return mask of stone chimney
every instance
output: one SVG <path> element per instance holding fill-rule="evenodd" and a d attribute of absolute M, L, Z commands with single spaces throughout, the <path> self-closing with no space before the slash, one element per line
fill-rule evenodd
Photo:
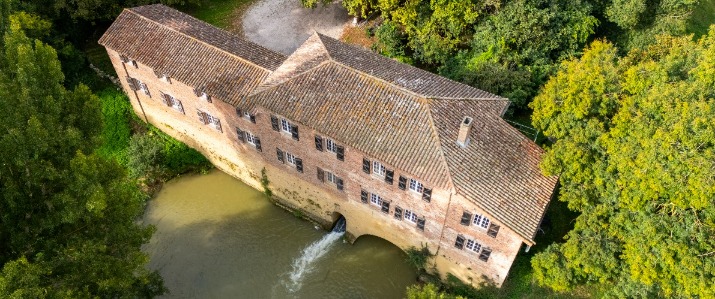
<path fill-rule="evenodd" d="M 458 136 L 456 141 L 459 146 L 463 148 L 467 146 L 470 142 L 469 137 L 473 122 L 473 120 L 471 117 L 465 116 L 463 120 L 460 125 Z"/>

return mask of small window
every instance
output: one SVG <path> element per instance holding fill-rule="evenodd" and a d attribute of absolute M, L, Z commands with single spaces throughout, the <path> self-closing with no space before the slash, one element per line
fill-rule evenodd
<path fill-rule="evenodd" d="M 415 223 L 416 223 L 418 218 L 417 214 L 416 214 L 410 210 L 405 209 L 404 212 L 404 219 L 410 222 Z"/>
<path fill-rule="evenodd" d="M 492 250 L 488 248 L 484 248 L 481 253 L 479 257 L 479 259 L 485 262 L 487 262 L 489 258 L 492 251 Z"/>
<path fill-rule="evenodd" d="M 292 130 L 292 124 L 288 121 L 286 119 L 282 118 L 281 121 L 281 130 L 284 132 L 288 133 L 292 133 L 291 128 Z"/>
<path fill-rule="evenodd" d="M 211 115 L 207 113 L 206 115 L 207 115 L 208 124 L 215 129 L 221 131 L 221 126 L 220 119 Z"/>
<path fill-rule="evenodd" d="M 335 153 L 337 152 L 337 146 L 335 142 L 332 139 L 326 138 L 326 147 L 328 151 Z"/>
<path fill-rule="evenodd" d="M 477 226 L 485 229 L 489 227 L 490 220 L 485 216 L 478 214 L 474 215 L 473 224 Z"/>
<path fill-rule="evenodd" d="M 422 193 L 423 191 L 423 184 L 418 181 L 414 179 L 410 179 L 410 183 L 409 186 L 410 190 L 418 193 Z"/>
<path fill-rule="evenodd" d="M 293 154 L 286 152 L 286 156 L 287 160 L 288 163 L 294 165 L 296 164 L 296 158 Z"/>
<path fill-rule="evenodd" d="M 165 82 L 167 83 L 171 83 L 171 79 L 169 75 L 165 74 L 162 74 L 160 78 L 160 80 Z"/>
<path fill-rule="evenodd" d="M 336 185 L 337 185 L 340 179 L 340 178 L 333 173 L 329 172 L 326 171 L 325 173 L 327 181 Z"/>
<path fill-rule="evenodd" d="M 161 93 L 161 97 L 164 103 L 165 104 L 170 107 L 182 113 L 184 113 L 184 109 L 182 104 L 181 101 L 172 96 L 168 94 Z"/>
<path fill-rule="evenodd" d="M 471 239 L 468 239 L 466 242 L 466 248 L 474 252 L 475 252 L 479 253 L 481 249 L 482 245 L 475 241 Z"/>
<path fill-rule="evenodd" d="M 139 80 L 140 89 L 144 94 L 150 97 L 151 97 L 150 91 L 149 90 L 146 84 L 140 81 Z"/>
<path fill-rule="evenodd" d="M 246 142 L 253 145 L 256 145 L 256 141 L 257 137 L 251 133 L 246 131 L 245 130 L 245 134 Z"/>
<path fill-rule="evenodd" d="M 374 175 L 375 174 L 379 176 L 384 177 L 386 172 L 384 165 L 377 161 L 373 161 L 373 165 L 372 170 Z"/>
<path fill-rule="evenodd" d="M 380 207 L 382 207 L 383 200 L 379 195 L 372 193 L 370 196 L 370 203 Z"/>
<path fill-rule="evenodd" d="M 251 115 L 248 111 L 244 111 L 243 113 L 243 117 L 247 119 L 250 119 Z"/>

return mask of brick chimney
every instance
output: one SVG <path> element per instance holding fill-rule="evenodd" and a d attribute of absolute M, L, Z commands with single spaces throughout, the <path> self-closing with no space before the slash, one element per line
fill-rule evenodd
<path fill-rule="evenodd" d="M 460 125 L 459 131 L 457 139 L 457 143 L 460 147 L 464 148 L 465 147 L 469 144 L 469 135 L 472 127 L 473 121 L 472 117 L 465 116 L 463 120 Z"/>

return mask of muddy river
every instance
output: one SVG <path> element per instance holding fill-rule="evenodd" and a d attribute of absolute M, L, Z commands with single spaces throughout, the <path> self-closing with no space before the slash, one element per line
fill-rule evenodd
<path fill-rule="evenodd" d="M 415 281 L 415 273 L 405 261 L 405 255 L 394 245 L 376 237 L 361 237 L 352 245 L 344 243 L 341 232 L 327 232 L 271 204 L 262 193 L 219 171 L 213 171 L 208 174 L 184 176 L 166 183 L 161 192 L 149 204 L 143 221 L 156 225 L 157 230 L 150 242 L 143 248 L 150 256 L 149 268 L 158 269 L 170 291 L 164 298 L 402 298 L 406 287 Z"/>

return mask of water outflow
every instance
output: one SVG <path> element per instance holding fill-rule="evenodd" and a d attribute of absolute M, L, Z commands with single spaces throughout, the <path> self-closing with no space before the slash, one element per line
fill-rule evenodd
<path fill-rule="evenodd" d="M 293 267 L 292 271 L 289 275 L 289 282 L 287 282 L 286 286 L 291 293 L 292 293 L 300 289 L 303 278 L 313 270 L 314 263 L 328 252 L 333 244 L 345 233 L 346 223 L 344 218 L 340 217 L 334 226 L 331 232 L 322 237 L 321 239 L 311 244 L 302 251 L 302 255 L 293 261 L 292 266 Z"/>

